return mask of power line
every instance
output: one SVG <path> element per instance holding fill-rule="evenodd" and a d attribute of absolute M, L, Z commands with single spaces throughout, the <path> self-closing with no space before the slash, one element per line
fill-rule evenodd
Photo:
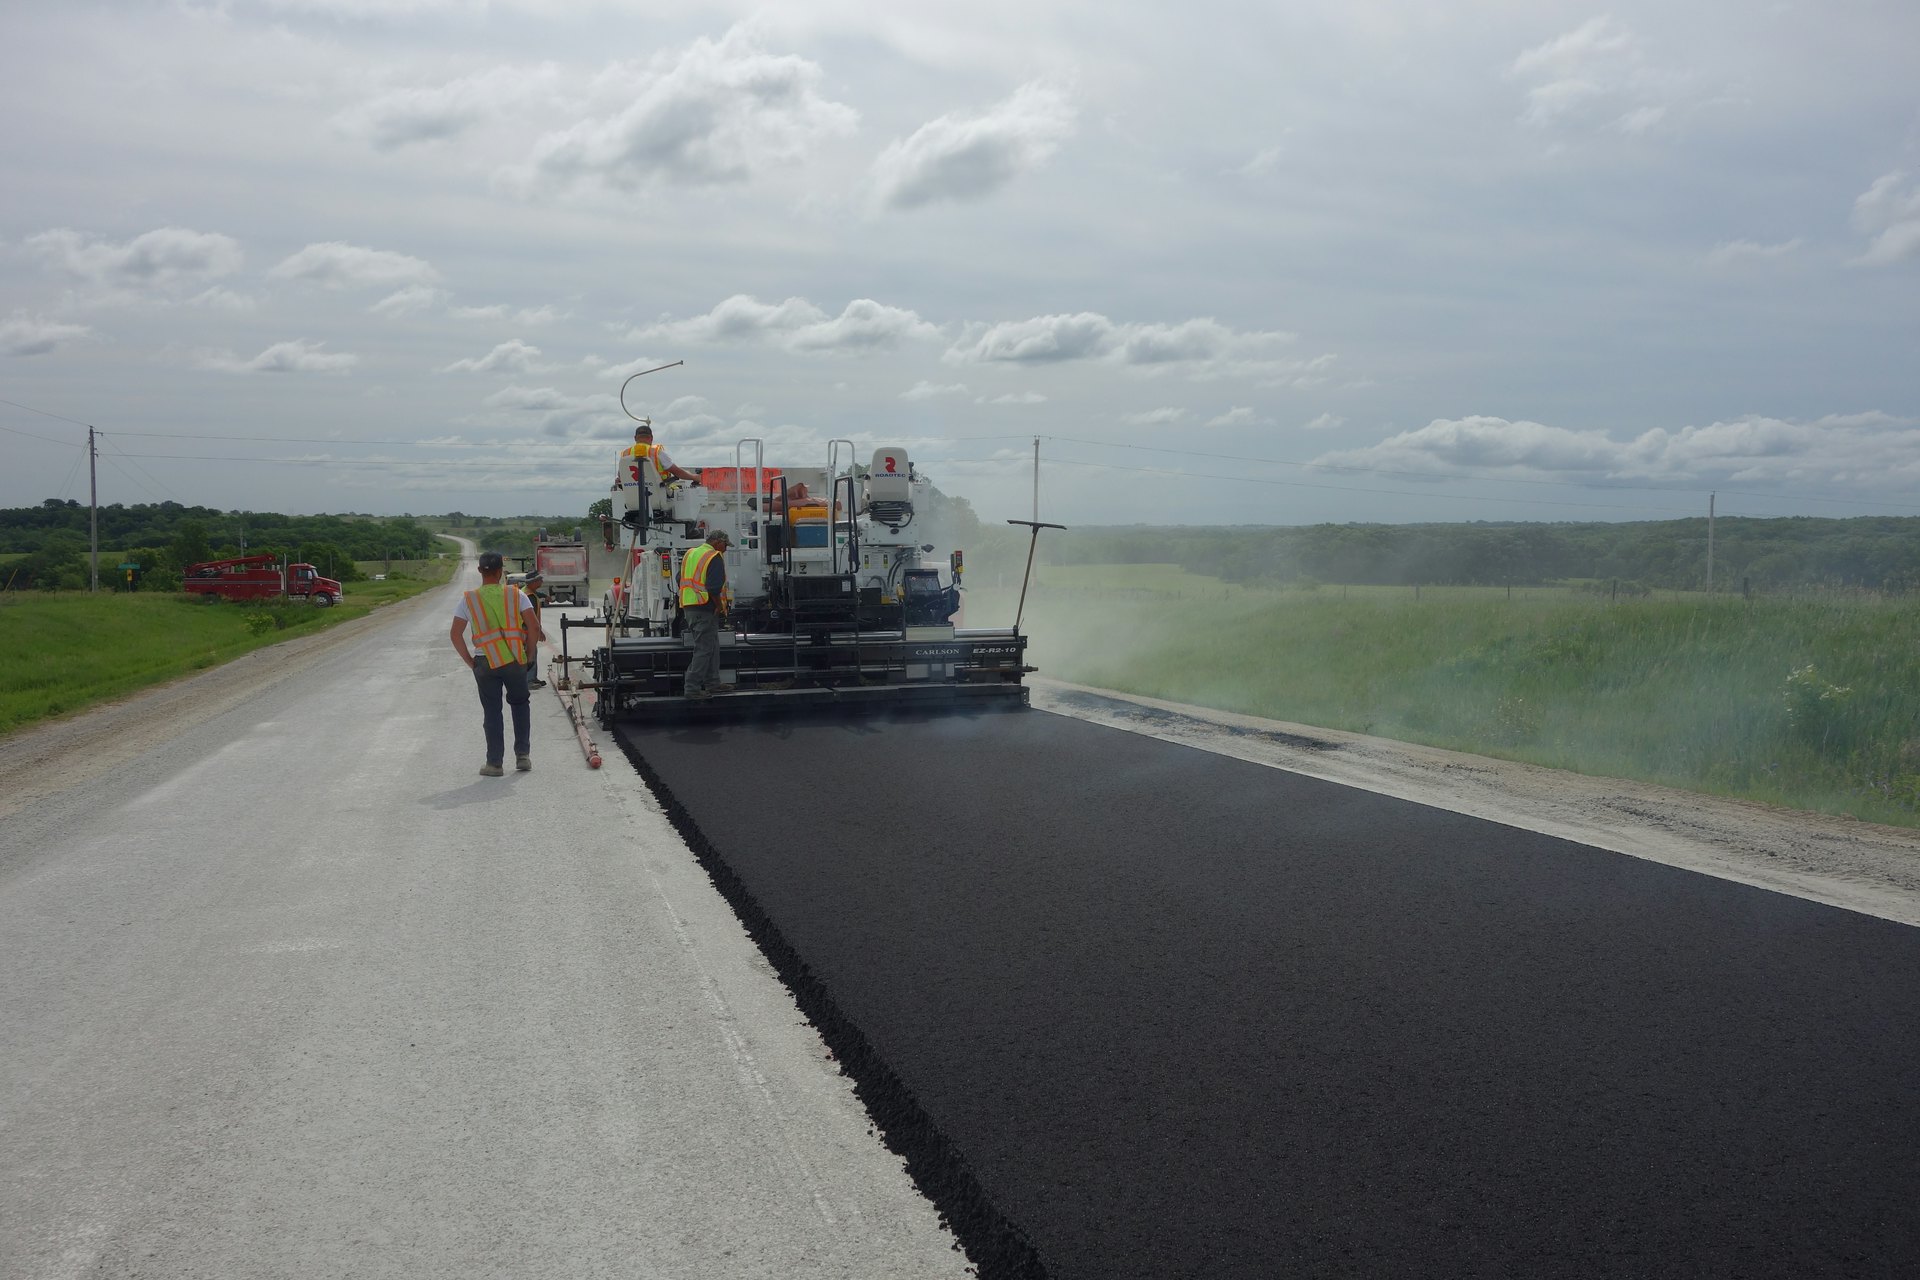
<path fill-rule="evenodd" d="M 156 493 L 137 477 L 133 475 L 125 468 L 120 466 L 118 461 L 114 455 L 102 453 L 102 457 L 111 464 L 125 477 L 157 502 L 166 501 L 161 495 Z"/>
<path fill-rule="evenodd" d="M 165 485 L 144 468 L 133 462 L 131 455 L 126 454 L 124 450 L 120 450 L 116 445 L 113 453 L 101 455 L 108 457 L 111 462 L 117 457 L 127 459 L 130 465 L 131 465 L 155 485 L 162 489 L 168 489 Z M 152 493 L 151 489 L 146 492 Z M 167 491 L 171 494 L 171 489 Z M 144 485 L 140 486 L 145 489 Z"/>
<path fill-rule="evenodd" d="M 11 433 L 67 447 L 85 448 L 75 442 L 59 439 L 0 425 L 0 429 Z"/>
<path fill-rule="evenodd" d="M 267 463 L 284 466 L 354 467 L 432 469 L 465 468 L 492 471 L 509 471 L 515 468 L 533 465 L 551 468 L 598 468 L 603 465 L 596 461 L 581 459 L 526 459 L 496 462 L 449 460 L 359 459 L 325 459 L 229 455 L 121 453 L 119 457 L 199 462 Z"/>
<path fill-rule="evenodd" d="M 27 405 L 4 399 L 0 399 L 0 404 L 4 404 L 43 416 L 71 423 L 78 426 L 87 427 L 91 424 L 59 415 Z"/>

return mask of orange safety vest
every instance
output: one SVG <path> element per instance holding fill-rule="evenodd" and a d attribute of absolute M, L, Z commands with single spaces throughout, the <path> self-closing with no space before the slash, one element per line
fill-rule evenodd
<path fill-rule="evenodd" d="M 650 459 L 653 463 L 657 477 L 663 481 L 667 479 L 667 471 L 659 461 L 660 446 L 656 444 L 645 444 L 635 443 L 623 452 L 621 457 L 635 459 L 628 467 L 629 478 L 636 482 L 641 480 L 639 461 L 643 459 Z"/>
<path fill-rule="evenodd" d="M 720 554 L 712 544 L 704 542 L 686 553 L 683 558 L 679 602 L 683 608 L 710 604 L 710 596 L 705 580 L 707 566 L 715 555 Z"/>
<path fill-rule="evenodd" d="M 490 667 L 496 669 L 512 663 L 527 663 L 519 587 L 508 593 L 502 584 L 487 584 L 465 593 L 471 631 L 471 642 L 487 659 Z"/>

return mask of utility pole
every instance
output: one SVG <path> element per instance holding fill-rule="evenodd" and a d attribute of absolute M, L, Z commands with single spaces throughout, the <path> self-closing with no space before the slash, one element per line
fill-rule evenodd
<path fill-rule="evenodd" d="M 1706 578 L 1708 594 L 1712 594 L 1714 578 L 1714 542 L 1715 502 L 1717 494 L 1710 494 L 1708 535 L 1707 546 L 1707 567 Z"/>
<path fill-rule="evenodd" d="M 94 428 L 89 425 L 90 504 L 90 592 L 97 593 L 99 586 L 98 557 L 97 451 Z"/>

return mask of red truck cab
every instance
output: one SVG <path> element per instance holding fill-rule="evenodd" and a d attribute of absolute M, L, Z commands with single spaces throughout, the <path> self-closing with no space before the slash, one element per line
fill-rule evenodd
<path fill-rule="evenodd" d="M 338 581 L 322 576 L 312 564 L 296 563 L 282 568 L 274 555 L 257 555 L 196 563 L 189 566 L 183 576 L 183 590 L 208 601 L 270 599 L 286 596 L 306 599 L 317 606 L 328 607 L 343 598 L 342 586 Z"/>

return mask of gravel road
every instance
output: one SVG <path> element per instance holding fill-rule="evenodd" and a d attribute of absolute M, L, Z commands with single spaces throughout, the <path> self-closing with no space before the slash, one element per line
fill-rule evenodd
<path fill-rule="evenodd" d="M 965 1261 L 870 1123 L 836 1063 L 647 795 L 621 763 L 590 773 L 551 689 L 536 691 L 533 773 L 483 779 L 476 698 L 445 637 L 454 595 L 446 589 L 327 633 L 273 648 L 135 701 L 7 739 L 0 752 L 9 792 L 0 846 L 0 1276 L 363 1276 L 960 1277 Z"/>

